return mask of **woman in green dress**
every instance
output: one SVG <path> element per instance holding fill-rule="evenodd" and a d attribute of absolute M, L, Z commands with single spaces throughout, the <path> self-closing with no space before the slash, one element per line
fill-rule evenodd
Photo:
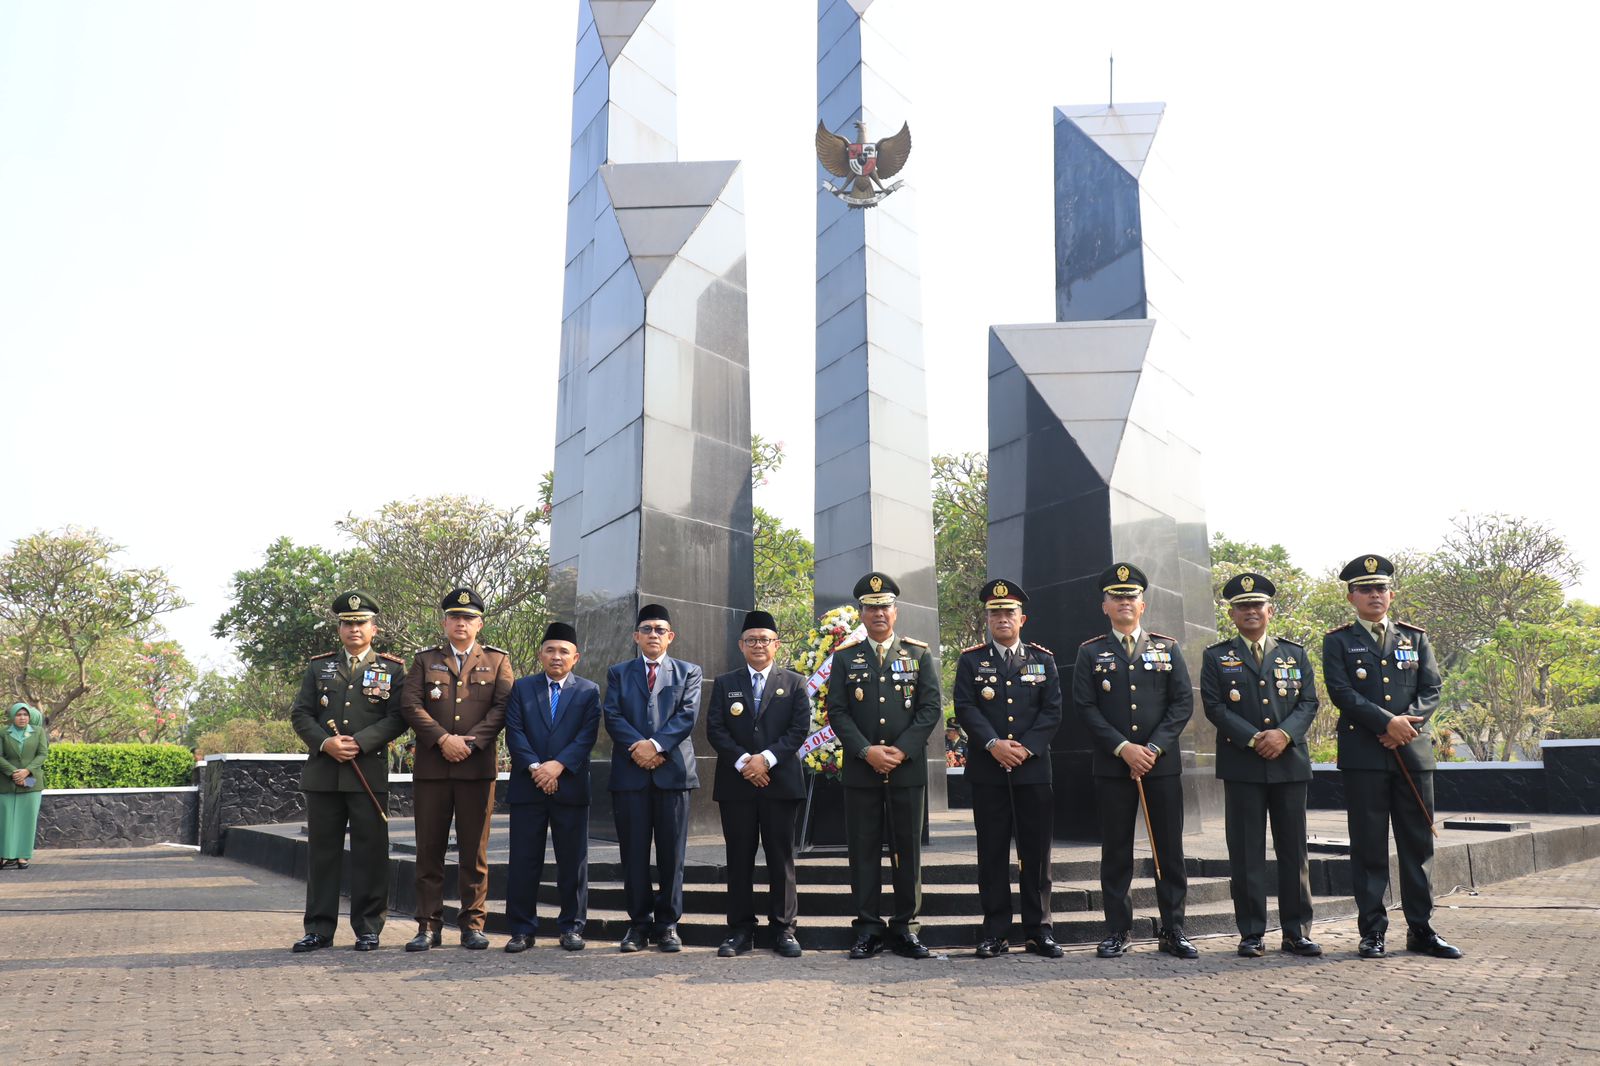
<path fill-rule="evenodd" d="M 42 792 L 42 770 L 48 751 L 48 741 L 42 716 L 28 704 L 18 702 L 11 707 L 4 729 L 0 729 L 0 869 L 8 868 L 27 869 L 33 852 Z"/>

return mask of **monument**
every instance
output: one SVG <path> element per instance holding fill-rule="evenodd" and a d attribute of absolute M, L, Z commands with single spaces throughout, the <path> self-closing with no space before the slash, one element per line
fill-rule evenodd
<path fill-rule="evenodd" d="M 1069 706 L 1072 665 L 1078 644 L 1110 627 L 1101 610 L 1098 577 L 1115 559 L 1135 562 L 1150 578 L 1144 627 L 1179 639 L 1197 687 L 1201 650 L 1216 638 L 1208 536 L 1200 486 L 1200 458 L 1191 426 L 1198 413 L 1186 376 L 1184 333 L 1161 309 L 1180 305 L 1176 277 L 1150 248 L 1143 220 L 1149 197 L 1141 182 L 1164 104 L 1058 107 L 1055 112 L 1056 319 L 1054 323 L 992 326 L 989 338 L 989 566 L 1021 582 L 1030 593 L 1028 637 L 1055 650 L 1069 707 L 1054 743 L 1056 834 L 1069 840 L 1098 838 L 1089 760 L 1091 741 Z M 1220 787 L 1213 777 L 1214 731 L 1197 704 L 1183 741 L 1186 831 L 1198 831 L 1206 815 L 1221 817 Z"/>
<path fill-rule="evenodd" d="M 851 601 L 855 581 L 874 568 L 893 575 L 901 588 L 897 632 L 938 645 L 939 634 L 930 483 L 931 472 L 913 187 L 875 197 L 879 184 L 860 168 L 870 146 L 910 146 L 907 58 L 893 44 L 891 18 L 911 16 L 910 0 L 818 0 L 817 83 L 819 157 L 826 133 L 841 134 L 855 151 L 856 175 L 868 179 L 859 199 L 872 200 L 871 207 L 841 197 L 828 179 L 839 174 L 819 160 L 821 185 L 816 194 L 816 350 L 815 603 L 818 614 Z M 943 773 L 930 773 L 930 805 L 944 807 Z M 942 735 L 936 730 L 927 757 L 943 766 Z"/>
<path fill-rule="evenodd" d="M 742 183 L 738 162 L 676 162 L 673 34 L 666 0 L 621 3 L 580 0 L 552 523 L 552 614 L 575 619 L 584 652 L 580 672 L 598 681 L 608 665 L 636 655 L 632 629 L 639 605 L 654 601 L 669 607 L 677 637 L 671 652 L 702 665 L 708 682 L 735 660 L 740 621 L 753 600 L 750 397 Z M 611 746 L 603 731 L 596 752 L 595 832 L 607 833 L 609 798 L 603 785 Z M 695 797 L 690 831 L 713 830 L 717 817 L 706 787 Z M 702 781 L 709 783 L 715 761 L 701 722 L 694 737 Z"/>

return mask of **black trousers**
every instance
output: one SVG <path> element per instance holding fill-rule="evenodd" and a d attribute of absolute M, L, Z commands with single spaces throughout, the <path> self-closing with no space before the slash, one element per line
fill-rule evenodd
<path fill-rule="evenodd" d="M 897 936 L 917 932 L 920 927 L 921 879 L 920 856 L 925 786 L 897 787 L 880 786 L 871 788 L 844 788 L 847 844 L 853 901 L 858 914 L 851 924 L 857 935 L 881 935 L 886 931 Z M 894 911 L 886 924 L 881 915 L 883 845 L 892 840 L 894 847 L 891 860 Z"/>
<path fill-rule="evenodd" d="M 457 922 L 460 930 L 482 930 L 485 923 L 488 885 L 487 839 L 495 798 L 495 779 L 466 780 L 444 779 L 416 780 L 414 794 L 416 920 L 421 928 L 441 929 L 448 842 L 453 819 L 457 846 L 459 908 Z"/>
<path fill-rule="evenodd" d="M 614 813 L 623 867 L 625 900 L 631 924 L 645 929 L 649 935 L 660 936 L 680 919 L 683 907 L 683 879 L 689 806 L 689 790 L 660 789 L 650 784 L 641 790 L 612 792 Z M 657 887 L 652 888 L 650 856 L 652 841 L 655 847 Z"/>
<path fill-rule="evenodd" d="M 304 931 L 332 937 L 338 925 L 344 855 L 344 842 L 347 826 L 350 840 L 350 923 L 355 934 L 381 934 L 387 912 L 390 878 L 388 827 L 365 792 L 305 792 L 308 844 L 308 869 Z M 378 792 L 378 801 L 386 804 L 387 792 Z"/>
<path fill-rule="evenodd" d="M 1031 937 L 1051 929 L 1051 852 L 1054 807 L 1050 784 L 1003 785 L 972 784 L 971 791 L 977 851 L 979 901 L 983 913 L 982 938 L 1009 938 L 1014 910 L 1010 886 L 1011 841 L 1015 833 L 1019 871 L 1018 877 L 1024 937 Z"/>
<path fill-rule="evenodd" d="M 1241 937 L 1264 937 L 1267 923 L 1267 870 L 1265 835 L 1270 821 L 1277 871 L 1277 895 L 1281 927 L 1284 937 L 1309 937 L 1313 917 L 1306 833 L 1307 782 L 1281 782 L 1277 783 L 1224 781 L 1227 846 L 1230 866 L 1230 887 L 1237 927 Z"/>
<path fill-rule="evenodd" d="M 1127 776 L 1107 777 L 1094 777 L 1102 840 L 1101 880 L 1105 918 L 1110 932 L 1124 932 L 1132 929 L 1133 908 L 1131 892 L 1134 835 L 1143 832 L 1137 784 Z M 1183 928 L 1187 883 L 1182 841 L 1183 821 L 1181 775 L 1173 774 L 1159 777 L 1145 776 L 1144 789 L 1162 876 L 1156 882 L 1156 897 L 1162 925 L 1169 930 Z"/>
<path fill-rule="evenodd" d="M 757 928 L 753 879 L 758 841 L 765 854 L 768 882 L 768 920 L 774 933 L 794 930 L 797 917 L 797 900 L 795 858 L 795 819 L 800 804 L 799 800 L 758 798 L 721 803 L 719 809 L 726 848 L 728 925 L 731 930 L 744 930 L 754 935 Z"/>
<path fill-rule="evenodd" d="M 532 803 L 510 805 L 510 846 L 507 893 L 507 920 L 513 935 L 537 933 L 537 896 L 544 874 L 547 840 L 553 836 L 559 904 L 557 923 L 558 931 L 582 933 L 587 917 L 589 806 L 536 801 Z"/>
<path fill-rule="evenodd" d="M 1398 766 L 1392 770 L 1342 770 L 1351 848 L 1350 853 L 1353 892 L 1358 908 L 1358 926 L 1362 937 L 1385 934 L 1389 923 L 1385 902 L 1389 886 L 1388 834 L 1392 824 L 1395 843 L 1403 914 L 1411 927 L 1429 929 L 1432 915 L 1431 870 L 1434 847 L 1431 829 L 1434 808 L 1433 771 L 1413 771 L 1411 775 L 1428 811 L 1425 816 Z"/>

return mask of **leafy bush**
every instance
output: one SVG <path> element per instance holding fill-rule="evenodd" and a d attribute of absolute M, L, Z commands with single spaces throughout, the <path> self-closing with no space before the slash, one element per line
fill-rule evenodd
<path fill-rule="evenodd" d="M 102 744 L 58 743 L 50 746 L 43 770 L 45 788 L 182 787 L 192 783 L 194 757 L 188 749 L 176 745 L 128 743 Z"/>
<path fill-rule="evenodd" d="M 1550 738 L 1571 739 L 1584 739 L 1600 737 L 1600 704 L 1591 703 L 1566 708 L 1558 712 L 1550 730 Z"/>
<path fill-rule="evenodd" d="M 244 718 L 236 718 L 223 724 L 220 729 L 205 733 L 196 741 L 196 757 L 202 757 L 213 754 L 228 753 L 305 754 L 307 750 L 304 742 L 295 732 L 290 722 L 279 720 L 259 720 Z"/>

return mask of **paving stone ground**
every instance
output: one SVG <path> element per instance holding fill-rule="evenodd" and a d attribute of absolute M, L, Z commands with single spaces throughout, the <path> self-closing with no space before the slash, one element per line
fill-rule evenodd
<path fill-rule="evenodd" d="M 1353 921 L 1321 923 L 1314 933 L 1329 953 L 1322 960 L 1236 958 L 1232 938 L 1205 939 L 1199 962 L 1180 963 L 1144 944 L 1123 960 L 1101 961 L 1082 948 L 1055 962 L 1018 954 L 984 962 L 963 954 L 917 963 L 892 957 L 851 963 L 839 952 L 811 952 L 797 961 L 759 954 L 723 961 L 706 948 L 622 956 L 607 942 L 568 954 L 546 939 L 528 953 L 467 952 L 454 945 L 411 956 L 399 949 L 413 926 L 395 917 L 377 954 L 354 954 L 347 926 L 332 949 L 297 957 L 286 949 L 300 933 L 302 883 L 230 861 L 175 848 L 40 852 L 30 871 L 0 873 L 0 1043 L 13 1061 L 33 1063 L 251 1063 L 726 1062 L 953 1063 L 1120 1061 L 1147 1063 L 1331 1063 L 1387 1059 L 1405 1063 L 1600 1063 L 1600 859 L 1560 868 L 1443 899 L 1435 925 L 1469 954 L 1458 963 L 1397 954 L 1378 963 L 1359 960 Z"/>

